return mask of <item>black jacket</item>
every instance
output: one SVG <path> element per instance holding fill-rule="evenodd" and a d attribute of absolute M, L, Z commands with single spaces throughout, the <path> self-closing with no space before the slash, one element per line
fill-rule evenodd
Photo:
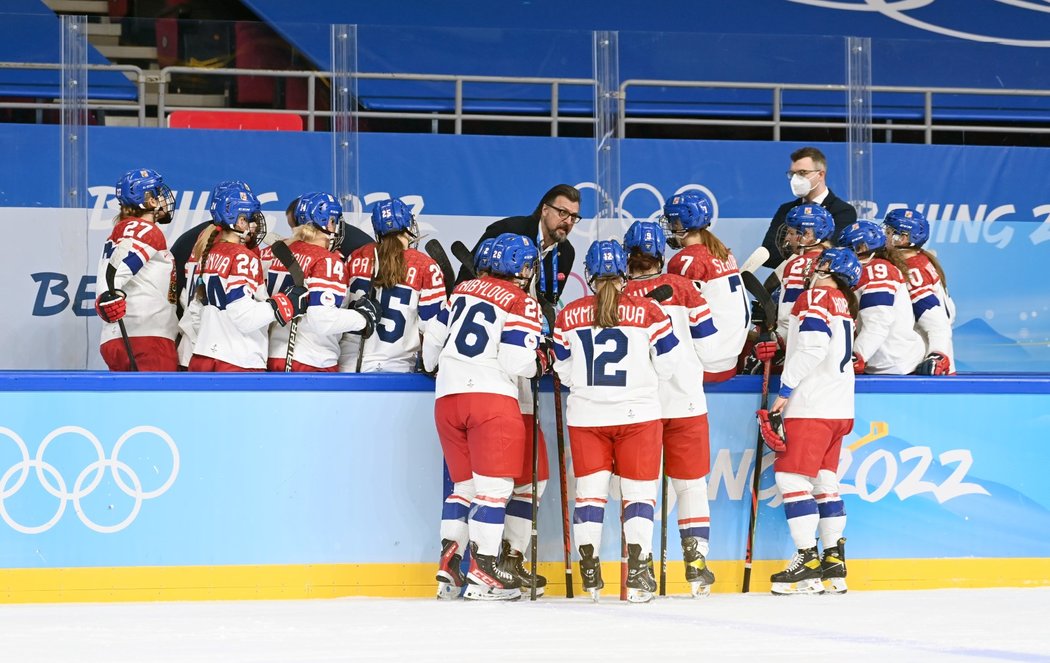
<path fill-rule="evenodd" d="M 574 265 L 575 253 L 572 245 L 567 239 L 560 242 L 544 259 L 544 269 L 545 281 L 538 284 L 537 293 L 552 304 L 556 303 L 565 285 Z M 535 242 L 539 235 L 539 217 L 534 215 L 503 218 L 490 224 L 472 249 L 472 254 L 476 253 L 478 247 L 483 240 L 496 237 L 504 233 L 512 233 L 528 237 Z M 555 285 L 552 281 L 553 267 L 553 257 L 556 252 L 558 256 L 558 271 L 562 276 Z M 457 280 L 457 284 L 468 279 L 466 270 L 461 267 Z"/>
<path fill-rule="evenodd" d="M 784 261 L 776 241 L 780 227 L 784 225 L 787 213 L 793 208 L 804 203 L 803 199 L 797 198 L 781 205 L 776 212 L 764 238 L 762 244 L 770 253 L 769 259 L 763 264 L 767 267 L 774 268 Z M 839 231 L 858 220 L 855 208 L 847 202 L 839 198 L 829 189 L 828 194 L 821 205 L 830 212 L 835 222 L 835 233 L 832 239 L 836 241 Z"/>

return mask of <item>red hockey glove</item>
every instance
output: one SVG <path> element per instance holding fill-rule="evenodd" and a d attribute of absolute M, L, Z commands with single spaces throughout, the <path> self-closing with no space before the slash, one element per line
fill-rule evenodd
<path fill-rule="evenodd" d="M 537 362 L 537 367 L 536 378 L 551 372 L 553 360 L 549 349 L 546 345 L 542 345 L 536 350 Z"/>
<path fill-rule="evenodd" d="M 760 362 L 771 361 L 774 357 L 779 348 L 779 346 L 776 340 L 772 338 L 765 340 L 759 340 L 754 347 L 754 352 L 755 356 Z"/>
<path fill-rule="evenodd" d="M 951 371 L 950 362 L 947 356 L 938 352 L 930 352 L 920 364 L 916 373 L 919 375 L 938 376 L 949 375 Z"/>
<path fill-rule="evenodd" d="M 866 363 L 863 357 L 856 353 L 852 353 L 852 362 L 855 375 L 856 374 L 863 374 L 866 367 Z"/>
<path fill-rule="evenodd" d="M 276 321 L 283 326 L 295 318 L 303 314 L 308 306 L 308 291 L 305 287 L 297 286 L 291 286 L 283 292 L 275 295 L 268 301 L 273 308 Z"/>
<path fill-rule="evenodd" d="M 102 320 L 108 323 L 114 323 L 122 319 L 126 314 L 126 293 L 120 289 L 113 291 L 105 291 L 98 297 L 95 304 L 95 308 L 98 315 Z"/>
<path fill-rule="evenodd" d="M 784 437 L 782 416 L 781 412 L 771 413 L 766 409 L 760 409 L 756 413 L 761 435 L 766 445 L 772 450 L 776 452 L 782 452 L 786 450 L 786 442 Z"/>

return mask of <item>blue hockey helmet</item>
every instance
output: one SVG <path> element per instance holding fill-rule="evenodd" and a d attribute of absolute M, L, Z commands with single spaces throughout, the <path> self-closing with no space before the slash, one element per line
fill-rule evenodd
<path fill-rule="evenodd" d="M 228 181 L 223 181 L 217 184 L 212 191 L 209 209 L 213 219 L 217 220 L 215 216 L 216 202 L 222 192 L 232 188 L 236 188 L 251 192 L 251 188 L 246 182 L 238 180 L 232 180 Z"/>
<path fill-rule="evenodd" d="M 627 257 L 620 243 L 614 240 L 596 240 L 590 246 L 585 257 L 585 273 L 587 282 L 591 284 L 596 279 L 605 277 L 618 276 L 625 279 L 627 272 Z"/>
<path fill-rule="evenodd" d="M 493 247 L 497 240 L 496 238 L 487 238 L 480 243 L 473 257 L 473 265 L 476 273 L 489 272 L 491 269 L 491 256 Z"/>
<path fill-rule="evenodd" d="M 687 191 L 672 196 L 667 200 L 663 208 L 663 222 L 667 236 L 674 234 L 674 222 L 680 222 L 682 231 L 696 230 L 708 227 L 712 221 L 713 204 L 707 195 L 699 191 Z"/>
<path fill-rule="evenodd" d="M 239 219 L 243 217 L 247 222 L 257 224 L 255 231 L 247 230 L 240 233 L 246 240 L 254 238 L 257 242 L 260 238 L 259 227 L 262 218 L 263 234 L 265 233 L 265 225 L 258 200 L 251 192 L 235 187 L 231 187 L 220 193 L 216 201 L 214 219 L 218 223 L 228 229 L 235 229 Z"/>
<path fill-rule="evenodd" d="M 886 235 L 882 228 L 872 220 L 860 220 L 843 229 L 839 235 L 838 242 L 840 246 L 851 248 L 855 252 L 860 253 L 860 247 L 864 247 L 864 252 L 872 252 L 886 245 Z"/>
<path fill-rule="evenodd" d="M 659 223 L 648 221 L 635 221 L 628 229 L 624 237 L 623 246 L 625 253 L 629 255 L 633 251 L 637 251 L 644 255 L 663 260 L 666 243 L 666 234 Z"/>
<path fill-rule="evenodd" d="M 489 270 L 493 275 L 510 276 L 521 278 L 529 278 L 533 275 L 524 271 L 530 267 L 534 270 L 539 258 L 539 252 L 532 240 L 527 237 L 511 233 L 503 233 L 495 239 L 491 249 Z"/>
<path fill-rule="evenodd" d="M 860 279 L 862 268 L 856 255 L 850 248 L 842 247 L 826 248 L 814 263 L 814 271 L 821 271 L 839 275 L 844 279 L 850 288 L 854 287 Z"/>
<path fill-rule="evenodd" d="M 929 238 L 930 232 L 929 224 L 925 216 L 919 211 L 912 209 L 897 209 L 888 213 L 884 220 L 884 226 L 889 227 L 895 235 L 907 234 L 911 245 L 917 247 L 923 246 Z"/>
<path fill-rule="evenodd" d="M 785 225 L 801 234 L 810 229 L 818 243 L 831 237 L 834 231 L 834 220 L 830 213 L 822 205 L 806 203 L 795 207 L 788 211 L 785 220 Z"/>
<path fill-rule="evenodd" d="M 344 232 L 343 213 L 343 208 L 341 204 L 332 194 L 325 192 L 314 192 L 301 195 L 294 211 L 294 216 L 298 226 L 312 225 L 329 236 L 329 248 L 333 249 L 341 244 Z M 327 227 L 333 221 L 336 225 L 336 229 L 330 232 Z"/>
<path fill-rule="evenodd" d="M 396 197 L 376 203 L 371 214 L 371 221 L 377 239 L 392 233 L 407 231 L 414 237 L 418 237 L 418 226 L 409 206 Z"/>
<path fill-rule="evenodd" d="M 162 176 L 155 170 L 143 168 L 129 171 L 118 180 L 115 189 L 116 198 L 122 207 L 130 207 L 154 213 L 155 221 L 159 223 L 167 223 L 172 220 L 175 208 L 175 200 L 173 192 L 163 181 Z"/>

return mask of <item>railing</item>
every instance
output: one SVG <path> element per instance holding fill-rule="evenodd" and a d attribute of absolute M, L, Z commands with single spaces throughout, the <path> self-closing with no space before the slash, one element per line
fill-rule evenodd
<path fill-rule="evenodd" d="M 779 142 L 784 128 L 846 128 L 846 122 L 819 118 L 785 119 L 784 114 L 793 107 L 784 103 L 784 93 L 805 92 L 846 93 L 847 85 L 827 85 L 633 79 L 622 82 L 620 88 L 620 135 L 625 137 L 628 125 L 724 126 L 768 128 Z M 355 111 L 358 118 L 428 120 L 435 124 L 440 120 L 452 121 L 454 134 L 462 134 L 464 121 L 544 122 L 549 124 L 551 136 L 558 136 L 560 123 L 594 123 L 593 115 L 564 115 L 560 109 L 561 90 L 567 86 L 594 86 L 592 79 L 359 72 L 353 76 L 359 80 L 376 80 L 450 83 L 453 87 L 450 110 Z M 318 81 L 326 81 L 331 73 L 321 71 L 215 68 L 172 66 L 157 70 L 146 70 L 130 65 L 88 65 L 89 70 L 123 71 L 137 85 L 138 100 L 123 102 L 89 99 L 88 110 L 136 112 L 139 126 L 145 126 L 147 117 L 146 86 L 156 86 L 157 98 L 155 117 L 159 126 L 165 126 L 171 110 L 201 110 L 211 112 L 249 112 L 253 109 L 200 107 L 186 105 L 168 106 L 169 87 L 173 76 L 249 76 L 279 78 L 305 78 L 307 82 L 307 107 L 303 109 L 266 109 L 264 112 L 304 116 L 307 131 L 315 131 L 317 118 L 331 117 L 333 112 L 317 108 Z M 872 86 L 873 94 L 890 93 L 918 95 L 922 98 L 921 112 L 915 105 L 914 121 L 873 120 L 871 129 L 887 131 L 922 131 L 927 144 L 932 143 L 935 132 L 956 131 L 995 133 L 1050 134 L 1050 111 L 1044 120 L 1035 120 L 1023 126 L 986 119 L 968 124 L 934 123 L 936 97 L 947 95 L 1049 98 L 1050 90 L 962 88 L 926 88 L 895 86 Z M 629 114 L 629 96 L 635 90 L 660 87 L 768 91 L 769 101 L 756 107 L 769 114 L 764 118 L 704 116 L 703 109 L 693 111 L 694 116 Z M 534 85 L 550 88 L 545 100 L 549 113 L 508 112 L 504 113 L 483 113 L 470 110 L 464 96 L 464 84 Z M 0 108 L 39 109 L 60 109 L 59 101 L 12 102 L 0 100 Z M 58 64 L 0 62 L 0 69 L 62 69 Z"/>

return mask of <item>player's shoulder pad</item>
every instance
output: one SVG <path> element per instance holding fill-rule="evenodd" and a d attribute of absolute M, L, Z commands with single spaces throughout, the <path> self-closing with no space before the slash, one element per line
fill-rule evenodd
<path fill-rule="evenodd" d="M 373 242 L 360 247 L 354 251 L 347 259 L 348 272 L 350 277 L 363 276 L 370 279 L 373 274 L 372 262 L 376 254 L 377 244 Z"/>
<path fill-rule="evenodd" d="M 162 231 L 156 223 L 134 217 L 130 217 L 120 221 L 115 225 L 110 237 L 115 244 L 124 239 L 129 239 L 135 242 L 145 244 L 158 251 L 167 249 L 166 239 Z M 124 236 L 125 230 L 131 224 L 138 226 L 131 234 Z M 149 227 L 144 233 L 141 228 L 142 224 Z"/>

